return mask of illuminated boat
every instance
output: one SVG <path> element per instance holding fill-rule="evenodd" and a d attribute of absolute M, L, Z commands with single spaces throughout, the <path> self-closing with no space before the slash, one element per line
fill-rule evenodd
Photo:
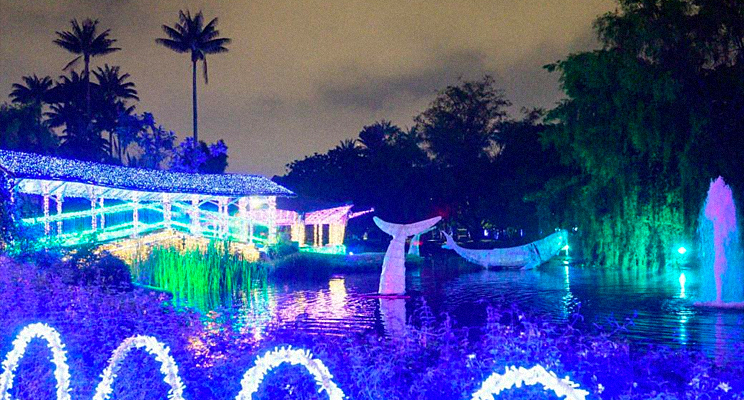
<path fill-rule="evenodd" d="M 487 250 L 466 249 L 458 245 L 449 234 L 444 233 L 447 241 L 446 248 L 452 249 L 459 255 L 468 261 L 486 267 L 518 267 L 522 269 L 532 269 L 546 262 L 559 253 L 567 244 L 567 232 L 562 230 L 550 235 L 542 239 L 525 245 L 506 248 L 499 248 Z"/>

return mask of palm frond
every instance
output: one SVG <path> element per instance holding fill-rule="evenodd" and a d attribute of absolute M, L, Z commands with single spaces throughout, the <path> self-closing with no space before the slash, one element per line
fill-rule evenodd
<path fill-rule="evenodd" d="M 179 53 L 183 53 L 189 50 L 189 48 L 184 46 L 183 42 L 170 39 L 159 38 L 156 39 L 156 43 L 160 44 L 170 49 Z"/>
<path fill-rule="evenodd" d="M 168 37 L 173 40 L 182 41 L 184 40 L 184 36 L 181 30 L 179 29 L 175 29 L 167 25 L 162 25 L 162 28 L 165 33 Z M 181 25 L 176 24 L 176 28 L 182 28 Z"/>
<path fill-rule="evenodd" d="M 77 64 L 81 59 L 83 57 L 82 55 L 75 58 L 67 64 L 65 66 L 63 69 L 63 71 L 65 71 Z"/>

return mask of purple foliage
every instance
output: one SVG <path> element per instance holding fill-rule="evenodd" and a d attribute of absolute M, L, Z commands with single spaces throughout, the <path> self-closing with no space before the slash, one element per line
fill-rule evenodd
<path fill-rule="evenodd" d="M 741 398 L 744 390 L 744 350 L 733 348 L 729 359 L 713 361 L 701 353 L 653 347 L 635 347 L 617 336 L 624 326 L 615 325 L 606 330 L 591 334 L 579 331 L 570 324 L 561 326 L 547 322 L 509 306 L 493 306 L 488 309 L 487 324 L 476 332 L 459 328 L 445 315 L 435 317 L 425 303 L 418 305 L 411 316 L 411 325 L 401 337 L 386 338 L 375 332 L 342 336 L 306 335 L 289 332 L 271 334 L 260 342 L 254 341 L 250 327 L 225 327 L 214 312 L 204 316 L 188 311 L 178 311 L 167 304 L 168 295 L 140 290 L 129 292 L 110 291 L 94 285 L 82 286 L 66 285 L 51 267 L 42 271 L 33 265 L 20 265 L 8 259 L 0 259 L 0 353 L 7 354 L 14 337 L 26 323 L 46 322 L 60 332 L 67 349 L 73 381 L 73 398 L 89 398 L 112 351 L 124 338 L 136 334 L 152 335 L 170 347 L 186 386 L 188 399 L 234 399 L 239 390 L 241 375 L 252 366 L 257 356 L 278 345 L 307 348 L 329 368 L 336 382 L 351 399 L 467 399 L 493 371 L 503 372 L 506 365 L 529 367 L 538 363 L 560 376 L 568 376 L 593 394 L 593 398 L 646 399 Z M 164 398 L 167 391 L 154 361 L 142 352 L 135 352 L 125 363 L 114 386 L 114 399 Z M 14 399 L 50 399 L 54 386 L 48 351 L 42 343 L 31 344 L 18 370 Z M 254 399 L 318 399 L 315 383 L 300 367 L 283 366 L 268 375 Z M 528 399 L 543 391 L 537 387 L 509 390 L 502 398 Z"/>

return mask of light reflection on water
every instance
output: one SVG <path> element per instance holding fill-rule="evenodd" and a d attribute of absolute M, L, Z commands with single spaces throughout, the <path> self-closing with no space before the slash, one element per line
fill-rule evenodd
<path fill-rule="evenodd" d="M 613 320 L 627 325 L 625 336 L 635 342 L 682 346 L 718 353 L 742 341 L 744 311 L 701 309 L 692 306 L 700 286 L 696 270 L 685 270 L 685 282 L 681 279 L 679 270 L 662 273 L 653 273 L 581 268 L 558 261 L 531 271 L 480 271 L 467 273 L 428 267 L 408 272 L 407 286 L 413 294 L 411 299 L 388 301 L 359 295 L 376 292 L 379 275 L 371 273 L 339 274 L 324 280 L 285 282 L 269 282 L 263 289 L 245 293 L 229 308 L 218 310 L 241 333 L 260 340 L 269 332 L 301 332 L 323 335 L 345 335 L 363 332 L 395 334 L 423 298 L 437 316 L 446 311 L 460 326 L 481 326 L 485 321 L 487 304 L 506 303 L 513 304 L 526 311 L 542 315 L 559 324 L 571 321 L 574 313 L 579 312 L 584 316 L 583 329 L 594 329 L 594 323 L 609 330 L 614 330 Z"/>

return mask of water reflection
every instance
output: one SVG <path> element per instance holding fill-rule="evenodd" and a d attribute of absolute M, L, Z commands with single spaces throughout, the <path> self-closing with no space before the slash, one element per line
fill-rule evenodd
<path fill-rule="evenodd" d="M 562 260 L 531 271 L 490 271 L 462 272 L 449 268 L 426 267 L 409 272 L 407 285 L 413 293 L 412 299 L 377 299 L 359 295 L 376 291 L 380 275 L 373 273 L 360 273 L 336 275 L 324 280 L 308 280 L 268 282 L 263 288 L 244 293 L 219 310 L 221 324 L 230 324 L 243 335 L 260 341 L 271 331 L 301 332 L 323 335 L 346 335 L 373 331 L 392 336 L 401 334 L 405 329 L 407 313 L 424 300 L 431 308 L 435 317 L 447 312 L 458 325 L 476 327 L 485 324 L 487 304 L 514 304 L 524 310 L 542 315 L 559 324 L 572 322 L 575 312 L 580 311 L 586 329 L 593 329 L 594 325 L 611 327 L 611 320 L 623 324 L 632 319 L 624 335 L 634 342 L 662 344 L 702 349 L 719 357 L 728 356 L 727 349 L 742 340 L 742 310 L 712 310 L 693 307 L 699 292 L 699 273 L 696 269 L 676 270 L 660 273 L 580 268 Z"/>
<path fill-rule="evenodd" d="M 381 316 L 386 335 L 393 337 L 401 337 L 405 334 L 406 318 L 406 300 L 402 298 L 394 298 L 390 299 L 384 298 L 379 299 Z"/>

